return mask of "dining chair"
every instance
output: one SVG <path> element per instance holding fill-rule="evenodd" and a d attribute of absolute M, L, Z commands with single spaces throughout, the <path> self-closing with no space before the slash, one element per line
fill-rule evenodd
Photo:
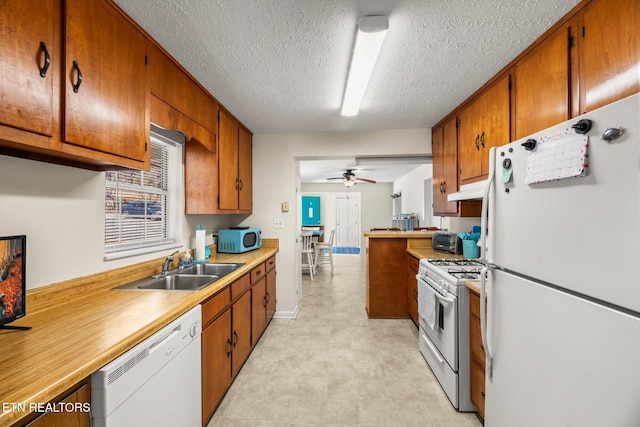
<path fill-rule="evenodd" d="M 315 271 L 315 247 L 313 235 L 313 231 L 301 231 L 301 238 L 302 270 L 307 269 L 309 272 L 312 281 L 313 280 Z"/>
<path fill-rule="evenodd" d="M 333 276 L 334 269 L 333 256 L 332 258 L 333 250 L 333 242 L 335 234 L 335 229 L 331 231 L 330 236 L 327 242 L 316 243 L 316 259 L 315 263 L 316 267 L 323 264 L 331 264 L 331 273 Z"/>

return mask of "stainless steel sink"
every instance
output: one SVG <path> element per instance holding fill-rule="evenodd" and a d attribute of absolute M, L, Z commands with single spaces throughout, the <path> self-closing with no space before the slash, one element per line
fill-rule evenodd
<path fill-rule="evenodd" d="M 243 263 L 204 263 L 195 265 L 179 270 L 173 270 L 164 275 L 157 275 L 145 278 L 119 286 L 113 289 L 120 290 L 158 290 L 181 291 L 196 291 L 202 289 L 211 284 L 245 264 Z"/>
<path fill-rule="evenodd" d="M 202 264 L 195 264 L 191 266 L 179 271 L 179 274 L 184 275 L 214 275 L 220 277 L 222 277 L 230 273 L 240 267 L 244 265 L 244 263 L 204 263 Z"/>
<path fill-rule="evenodd" d="M 186 290 L 184 291 L 198 290 L 203 288 L 219 279 L 219 277 L 215 275 L 194 275 L 170 274 L 159 278 L 152 279 L 146 283 L 138 285 L 138 289 L 161 290 Z"/>

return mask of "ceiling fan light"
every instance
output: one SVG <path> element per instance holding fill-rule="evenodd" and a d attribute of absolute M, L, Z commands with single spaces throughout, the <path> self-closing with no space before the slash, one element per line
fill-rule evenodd
<path fill-rule="evenodd" d="M 341 114 L 344 116 L 353 116 L 357 115 L 375 65 L 388 29 L 388 20 L 386 16 L 368 16 L 362 18 L 358 24 L 358 29 L 344 96 Z"/>
<path fill-rule="evenodd" d="M 344 185 L 348 187 L 351 187 L 356 184 L 356 183 L 355 179 L 351 178 L 344 180 Z"/>

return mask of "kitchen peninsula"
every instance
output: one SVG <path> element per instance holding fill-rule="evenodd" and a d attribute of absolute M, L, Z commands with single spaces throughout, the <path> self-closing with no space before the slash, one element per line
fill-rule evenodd
<path fill-rule="evenodd" d="M 436 258 L 451 257 L 451 255 L 433 251 L 432 246 L 433 231 L 372 231 L 362 233 L 367 240 L 366 310 L 369 318 L 412 318 L 413 306 L 411 302 L 415 295 L 416 279 L 410 274 L 411 260 L 422 258 Z M 417 302 L 414 309 L 417 311 Z"/>

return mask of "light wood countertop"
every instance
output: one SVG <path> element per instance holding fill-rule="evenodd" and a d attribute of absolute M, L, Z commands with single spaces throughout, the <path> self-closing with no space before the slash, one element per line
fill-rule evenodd
<path fill-rule="evenodd" d="M 29 415 L 30 403 L 46 403 L 145 339 L 190 309 L 223 289 L 258 265 L 278 252 L 278 241 L 263 239 L 263 248 L 242 254 L 218 254 L 213 251 L 210 262 L 228 262 L 246 264 L 204 289 L 193 292 L 189 291 L 111 290 L 115 286 L 160 272 L 163 259 L 155 260 L 33 290 L 27 291 L 27 315 L 12 324 L 33 327 L 26 331 L 0 330 L 0 402 L 11 404 L 25 404 L 26 412 L 9 410 L 0 412 L 0 426 L 8 426 Z M 177 256 L 173 266 L 177 266 Z"/>
<path fill-rule="evenodd" d="M 479 297 L 480 293 L 480 281 L 474 281 L 467 281 L 465 282 L 465 286 L 471 291 L 478 295 Z"/>

